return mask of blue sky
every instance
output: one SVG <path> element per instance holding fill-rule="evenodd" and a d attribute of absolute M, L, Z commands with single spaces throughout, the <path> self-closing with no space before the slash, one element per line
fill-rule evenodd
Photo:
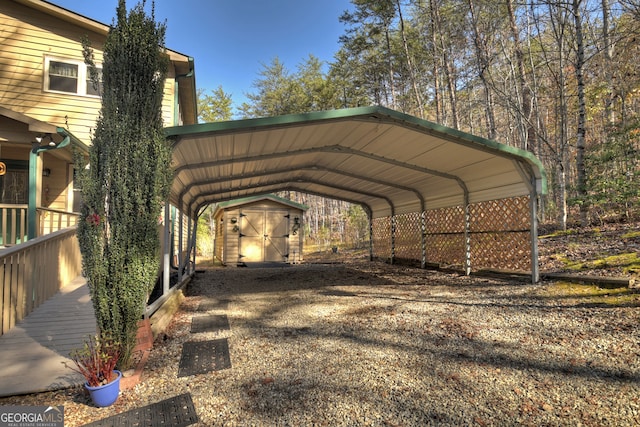
<path fill-rule="evenodd" d="M 264 64 L 269 65 L 276 56 L 292 73 L 311 53 L 325 62 L 331 61 L 339 48 L 338 37 L 344 33 L 345 27 L 338 20 L 339 16 L 351 6 L 349 0 L 156 0 L 156 20 L 167 23 L 166 47 L 195 58 L 197 87 L 207 92 L 221 85 L 237 106 L 246 100 L 245 93 L 254 91 L 252 86 Z M 80 14 L 107 24 L 113 21 L 118 0 L 47 0 L 53 3 Z M 138 0 L 127 0 L 127 7 L 133 7 Z M 147 0 L 148 11 L 151 0 Z"/>

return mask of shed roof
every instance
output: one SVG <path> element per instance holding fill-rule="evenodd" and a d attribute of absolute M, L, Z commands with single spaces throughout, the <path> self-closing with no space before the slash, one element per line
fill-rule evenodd
<path fill-rule="evenodd" d="M 360 204 L 372 214 L 373 218 L 465 204 L 546 192 L 546 176 L 540 161 L 531 153 L 382 107 L 362 107 L 356 108 L 254 119 L 201 124 L 166 128 L 166 135 L 173 140 L 172 166 L 176 174 L 171 189 L 170 202 L 192 214 L 207 204 L 285 190 L 305 192 Z"/>
<path fill-rule="evenodd" d="M 296 209 L 303 211 L 308 210 L 308 206 L 271 194 L 264 195 L 260 195 L 247 197 L 240 199 L 232 200 L 219 203 L 216 207 L 214 214 L 214 217 L 219 210 L 228 209 L 253 203 L 267 200 Z"/>

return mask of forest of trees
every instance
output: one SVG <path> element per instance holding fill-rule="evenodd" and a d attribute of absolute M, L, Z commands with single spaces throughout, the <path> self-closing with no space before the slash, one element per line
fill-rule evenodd
<path fill-rule="evenodd" d="M 260 117 L 371 105 L 380 105 L 532 152 L 543 162 L 548 176 L 549 194 L 541 202 L 540 221 L 565 229 L 569 226 L 634 219 L 638 215 L 640 202 L 640 72 L 636 63 L 640 54 L 640 0 L 351 0 L 352 8 L 338 18 L 345 29 L 333 61 L 326 64 L 311 54 L 290 71 L 277 57 L 261 68 L 246 101 L 234 112 L 232 98 L 220 87 L 209 93 L 199 93 L 201 122 Z M 360 234 L 361 213 L 346 203 L 295 194 L 291 197 L 310 206 L 307 221 L 309 235 L 327 242 L 349 234 Z"/>

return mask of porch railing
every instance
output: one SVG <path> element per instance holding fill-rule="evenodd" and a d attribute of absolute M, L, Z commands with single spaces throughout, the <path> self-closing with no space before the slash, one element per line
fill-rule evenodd
<path fill-rule="evenodd" d="M 26 242 L 27 238 L 27 219 L 28 205 L 8 204 L 0 204 L 0 246 L 9 246 L 21 243 Z"/>
<path fill-rule="evenodd" d="M 0 247 L 4 246 L 6 247 L 15 245 L 26 242 L 28 239 L 27 227 L 28 205 L 6 204 L 0 204 Z M 64 229 L 75 226 L 77 222 L 78 214 L 54 209 L 44 208 L 37 208 L 37 236 L 43 236 Z"/>
<path fill-rule="evenodd" d="M 38 231 L 37 235 L 42 236 L 64 229 L 71 227 L 76 225 L 79 214 L 58 210 L 46 208 L 37 208 L 38 218 Z"/>
<path fill-rule="evenodd" d="M 65 285 L 81 274 L 81 256 L 75 226 L 36 238 L 16 246 L 0 250 L 0 300 L 2 304 L 2 315 L 0 319 L 0 333 L 4 334 L 46 300 L 54 295 Z"/>

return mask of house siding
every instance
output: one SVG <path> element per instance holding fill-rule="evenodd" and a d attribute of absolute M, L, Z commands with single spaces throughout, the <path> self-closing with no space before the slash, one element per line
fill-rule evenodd
<path fill-rule="evenodd" d="M 0 4 L 0 38 L 2 45 L 0 52 L 0 105 L 42 121 L 66 128 L 75 136 L 86 144 L 90 143 L 91 134 L 95 126 L 101 104 L 98 97 L 48 92 L 44 90 L 44 78 L 45 56 L 83 62 L 81 39 L 86 36 L 91 40 L 97 64 L 101 62 L 104 36 L 56 18 L 18 3 L 3 0 Z M 171 67 L 166 81 L 162 106 L 163 120 L 166 126 L 174 126 L 175 98 L 175 71 Z"/>
<path fill-rule="evenodd" d="M 86 37 L 92 43 L 96 64 L 102 63 L 105 34 L 100 31 L 101 25 L 69 13 L 59 16 L 13 0 L 0 0 L 0 106 L 9 110 L 58 127 L 65 128 L 86 145 L 90 145 L 101 105 L 101 99 L 95 96 L 54 92 L 45 90 L 46 59 L 84 64 L 82 39 Z M 40 153 L 41 169 L 50 171 L 49 176 L 39 176 L 37 206 L 67 212 L 72 211 L 74 205 L 73 174 L 73 160 L 70 149 Z M 0 160 L 11 160 L 28 161 L 31 144 L 35 139 L 36 132 L 24 135 L 24 124 L 0 117 L 0 125 L 6 138 L 0 145 Z M 162 106 L 162 116 L 165 127 L 183 123 L 179 116 L 180 112 L 177 101 L 176 64 L 171 61 L 165 82 Z"/>

